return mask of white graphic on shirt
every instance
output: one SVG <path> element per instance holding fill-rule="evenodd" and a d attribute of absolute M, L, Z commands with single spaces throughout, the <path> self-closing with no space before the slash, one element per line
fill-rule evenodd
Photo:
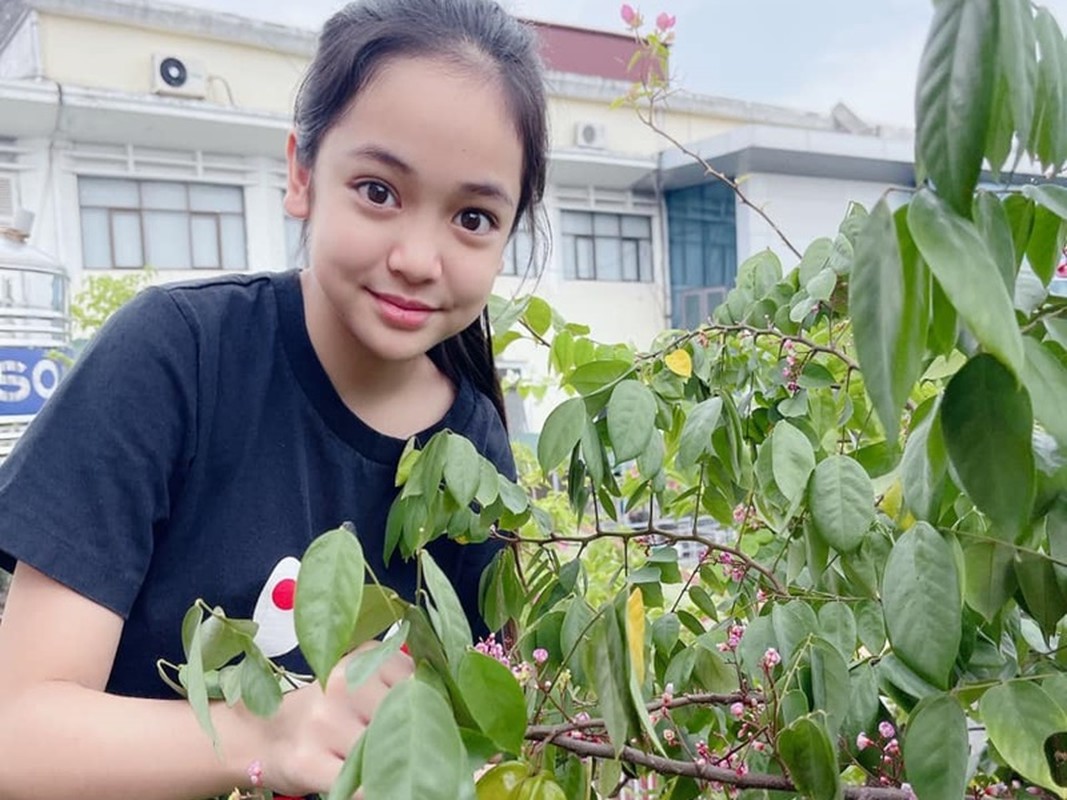
<path fill-rule="evenodd" d="M 268 658 L 278 657 L 290 652 L 297 647 L 293 608 L 300 561 L 296 558 L 290 556 L 282 559 L 271 572 L 258 598 L 252 618 L 259 626 L 254 641 Z"/>

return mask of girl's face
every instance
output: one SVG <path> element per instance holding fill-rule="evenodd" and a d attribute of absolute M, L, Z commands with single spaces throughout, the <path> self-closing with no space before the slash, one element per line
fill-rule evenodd
<path fill-rule="evenodd" d="M 440 342 L 466 328 L 481 313 L 501 265 L 503 252 L 517 210 L 523 161 L 522 146 L 499 87 L 476 71 L 436 59 L 396 58 L 383 65 L 324 136 L 312 169 L 298 163 L 292 135 L 287 149 L 289 172 L 285 211 L 309 222 L 307 247 L 312 287 L 306 298 L 310 326 L 332 331 L 329 338 L 345 350 L 381 363 L 414 360 Z"/>

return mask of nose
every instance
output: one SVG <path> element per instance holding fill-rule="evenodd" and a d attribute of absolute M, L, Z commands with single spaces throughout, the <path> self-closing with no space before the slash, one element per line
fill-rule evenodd
<path fill-rule="evenodd" d="M 431 221 L 414 222 L 400 230 L 387 258 L 387 267 L 391 273 L 411 284 L 422 284 L 437 279 L 442 271 L 441 249 L 439 243 L 440 233 Z"/>

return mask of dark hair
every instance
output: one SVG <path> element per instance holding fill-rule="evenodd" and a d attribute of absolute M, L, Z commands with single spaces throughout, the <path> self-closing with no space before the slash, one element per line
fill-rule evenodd
<path fill-rule="evenodd" d="M 440 58 L 491 71 L 500 82 L 524 152 L 520 195 L 512 234 L 524 215 L 531 231 L 539 230 L 536 208 L 544 193 L 547 151 L 546 103 L 536 33 L 490 0 L 356 0 L 329 18 L 320 35 L 317 53 L 299 89 L 295 106 L 296 156 L 305 167 L 313 165 L 323 137 L 347 109 L 353 98 L 390 59 L 406 56 Z M 429 354 L 439 369 L 457 384 L 465 377 L 490 399 L 507 425 L 500 380 L 496 372 L 487 309 L 480 317 L 464 330 L 434 347 Z"/>

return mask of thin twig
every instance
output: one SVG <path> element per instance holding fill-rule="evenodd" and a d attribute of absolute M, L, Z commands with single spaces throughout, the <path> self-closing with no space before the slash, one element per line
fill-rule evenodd
<path fill-rule="evenodd" d="M 738 774 L 733 769 L 726 769 L 692 761 L 684 761 L 666 758 L 647 753 L 635 747 L 624 746 L 618 754 L 611 744 L 564 736 L 553 738 L 550 729 L 530 728 L 525 735 L 528 740 L 549 743 L 580 756 L 611 760 L 617 759 L 628 763 L 649 768 L 660 774 L 683 776 L 744 788 L 766 789 L 796 793 L 796 787 L 787 777 L 757 773 Z M 878 787 L 850 787 L 844 787 L 843 795 L 846 800 L 910 800 L 911 794 L 901 789 Z"/>

